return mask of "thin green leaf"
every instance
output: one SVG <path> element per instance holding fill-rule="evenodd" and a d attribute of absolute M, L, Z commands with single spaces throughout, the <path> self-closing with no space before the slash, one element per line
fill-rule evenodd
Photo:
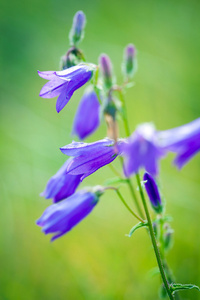
<path fill-rule="evenodd" d="M 126 234 L 126 236 L 131 237 L 134 232 L 138 229 L 144 227 L 148 227 L 148 222 L 143 223 L 141 222 L 137 224 L 130 230 L 129 234 Z"/>
<path fill-rule="evenodd" d="M 159 274 L 160 274 L 159 269 L 158 267 L 154 267 L 156 268 L 152 268 L 152 269 L 148 271 L 147 275 L 149 276 L 147 277 L 153 277 Z"/>
<path fill-rule="evenodd" d="M 127 183 L 127 179 L 120 178 L 118 177 L 113 177 L 115 178 L 111 178 L 105 181 L 104 184 L 104 185 L 108 186 L 107 185 L 117 184 L 122 183 Z"/>
<path fill-rule="evenodd" d="M 170 288 L 173 294 L 174 293 L 177 291 L 191 289 L 198 289 L 196 290 L 200 291 L 200 288 L 198 286 L 191 284 L 184 284 L 175 283 L 171 284 Z"/>

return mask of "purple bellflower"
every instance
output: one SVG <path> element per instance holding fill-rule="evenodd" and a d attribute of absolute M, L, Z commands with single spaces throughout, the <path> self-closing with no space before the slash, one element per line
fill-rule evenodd
<path fill-rule="evenodd" d="M 42 227 L 42 231 L 46 234 L 52 233 L 55 235 L 51 238 L 51 242 L 52 241 L 63 235 L 69 231 L 90 213 L 99 200 L 99 198 L 97 194 L 83 190 L 72 195 L 66 199 L 54 204 L 53 204 L 46 209 L 41 217 L 37 220 L 36 224 Z"/>
<path fill-rule="evenodd" d="M 97 129 L 100 123 L 100 105 L 96 94 L 93 89 L 89 88 L 90 89 L 86 91 L 81 100 L 79 104 L 79 105 L 74 121 L 72 134 L 76 135 L 82 140 L 85 138 Z"/>
<path fill-rule="evenodd" d="M 157 139 L 156 131 L 154 127 L 151 123 L 146 123 L 139 126 L 136 130 L 126 141 L 126 142 L 121 144 L 119 148 L 121 153 L 121 155 L 125 157 L 124 168 L 124 172 L 126 177 L 130 177 L 133 173 L 137 173 L 141 167 L 145 167 L 146 171 L 153 175 L 157 175 L 158 171 L 158 160 L 166 153 L 159 145 Z"/>
<path fill-rule="evenodd" d="M 67 167 L 68 167 L 71 162 L 71 159 L 68 159 L 58 171 L 55 175 L 51 177 L 46 186 L 46 188 L 40 195 L 48 199 L 52 198 L 53 202 L 57 202 L 70 196 L 73 194 L 80 183 L 80 179 L 82 175 L 74 175 L 66 174 Z"/>
<path fill-rule="evenodd" d="M 143 177 L 145 188 L 149 198 L 152 205 L 152 206 L 157 213 L 160 213 L 162 210 L 162 204 L 161 199 L 157 185 L 154 179 L 149 173 L 145 173 Z"/>
<path fill-rule="evenodd" d="M 81 176 L 81 180 L 98 170 L 100 168 L 110 163 L 117 157 L 118 153 L 116 153 L 116 148 L 114 145 L 114 140 L 105 139 L 92 143 L 74 142 L 59 149 L 64 153 L 69 156 L 73 156 L 72 160 L 67 169 L 68 174 L 77 175 L 84 174 Z M 118 142 L 119 146 L 122 142 Z"/>
<path fill-rule="evenodd" d="M 173 152 L 177 153 L 177 155 L 174 161 L 174 163 L 179 169 L 183 167 L 199 150 L 200 152 L 200 118 L 197 119 L 189 123 L 179 127 L 164 131 L 161 131 L 157 134 L 160 141 L 160 143 L 163 148 Z"/>
<path fill-rule="evenodd" d="M 93 72 L 96 66 L 92 64 L 79 64 L 79 65 L 60 71 L 46 71 L 42 72 L 38 71 L 39 76 L 45 79 L 49 80 L 49 82 L 45 84 L 41 90 L 39 95 L 44 98 L 52 98 L 58 96 L 56 105 L 56 109 L 58 113 L 61 111 L 68 102 L 72 96 L 75 90 L 77 90 L 91 79 Z"/>

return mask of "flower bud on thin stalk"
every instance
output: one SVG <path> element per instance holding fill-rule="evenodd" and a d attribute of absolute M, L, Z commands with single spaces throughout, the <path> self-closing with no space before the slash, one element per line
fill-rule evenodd
<path fill-rule="evenodd" d="M 113 85 L 113 79 L 112 68 L 112 64 L 108 55 L 104 54 L 102 54 L 99 59 L 100 68 L 102 77 L 103 84 L 105 89 L 109 90 Z"/>
<path fill-rule="evenodd" d="M 136 51 L 135 46 L 132 44 L 128 44 L 124 51 L 124 54 L 122 66 L 122 72 L 124 75 L 126 81 L 129 81 L 134 75 L 137 69 Z"/>
<path fill-rule="evenodd" d="M 61 57 L 60 64 L 60 68 L 61 70 L 65 70 L 66 69 L 77 65 L 81 63 L 81 62 L 85 62 L 85 59 L 82 51 L 79 49 L 75 47 L 71 47 L 67 52 L 66 54 Z"/>
<path fill-rule="evenodd" d="M 86 21 L 86 19 L 85 15 L 82 11 L 78 11 L 75 15 L 73 19 L 73 24 L 69 35 L 70 45 L 73 46 L 77 46 L 78 42 L 79 44 L 82 39 L 83 39 L 84 35 L 84 29 Z"/>
<path fill-rule="evenodd" d="M 155 181 L 152 176 L 148 173 L 145 173 L 143 178 L 146 191 L 150 200 L 152 207 L 155 211 L 156 213 L 160 213 L 163 211 L 163 207 L 162 204 L 161 199 L 158 188 Z"/>
<path fill-rule="evenodd" d="M 174 231 L 173 230 L 170 226 L 170 225 L 166 223 L 164 226 L 164 237 L 163 235 L 164 247 L 165 251 L 168 251 L 171 247 L 173 242 L 172 235 Z"/>

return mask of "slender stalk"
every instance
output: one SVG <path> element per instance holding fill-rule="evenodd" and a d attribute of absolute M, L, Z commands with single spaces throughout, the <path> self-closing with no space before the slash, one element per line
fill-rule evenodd
<path fill-rule="evenodd" d="M 132 182 L 131 181 L 129 177 L 127 180 L 127 181 L 131 194 L 134 200 L 138 211 L 143 218 L 144 218 L 144 214 L 139 204 L 139 202 L 134 189 L 133 186 Z"/>
<path fill-rule="evenodd" d="M 157 261 L 161 276 L 167 293 L 169 297 L 169 299 L 174 300 L 174 296 L 172 294 L 170 290 L 169 284 L 167 280 L 162 262 L 159 251 L 155 236 L 153 229 L 151 218 L 149 212 L 144 195 L 141 185 L 139 174 L 136 174 L 136 177 L 139 188 L 140 194 L 144 208 L 148 223 L 149 227 L 150 236 L 151 236 L 152 243 Z"/>
<path fill-rule="evenodd" d="M 144 218 L 144 215 L 141 208 L 139 204 L 138 198 L 137 197 L 132 183 L 130 179 L 131 178 L 127 178 L 127 183 L 129 187 L 132 197 L 132 199 L 133 199 L 138 211 L 143 218 Z M 123 159 L 120 155 L 120 160 L 123 168 Z"/>
<path fill-rule="evenodd" d="M 130 135 L 130 131 L 127 116 L 126 102 L 125 101 L 122 88 L 118 88 L 117 90 L 119 94 L 121 102 L 122 102 L 123 106 L 123 114 L 122 114 L 124 125 L 126 136 L 129 137 Z M 132 196 L 134 200 L 137 207 L 138 211 L 143 218 L 144 216 L 144 215 L 139 203 L 139 202 L 135 193 L 132 182 L 131 181 L 129 177 L 127 181 L 127 182 Z M 121 160 L 123 161 L 122 157 Z"/>
<path fill-rule="evenodd" d="M 122 114 L 124 125 L 126 136 L 129 137 L 130 135 L 130 131 L 127 119 L 127 114 L 126 103 L 124 98 L 122 89 L 120 87 L 118 90 L 119 96 L 123 106 L 123 114 Z"/>
<path fill-rule="evenodd" d="M 108 165 L 113 172 L 117 177 L 122 178 L 121 174 L 120 174 L 112 164 L 110 164 Z"/>
<path fill-rule="evenodd" d="M 116 192 L 121 200 L 125 206 L 133 216 L 139 220 L 140 222 L 145 223 L 145 221 L 133 211 L 132 210 L 128 205 L 122 195 L 119 191 L 120 190 L 116 190 Z"/>

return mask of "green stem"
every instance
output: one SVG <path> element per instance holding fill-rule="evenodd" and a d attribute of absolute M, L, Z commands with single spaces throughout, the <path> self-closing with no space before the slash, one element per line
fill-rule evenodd
<path fill-rule="evenodd" d="M 132 183 L 130 179 L 131 178 L 127 178 L 127 183 L 129 187 L 132 197 L 132 199 L 133 199 L 138 211 L 143 218 L 144 218 L 144 215 L 139 204 L 138 198 L 137 197 Z M 120 155 L 120 159 L 122 166 L 123 169 L 123 159 Z"/>
<path fill-rule="evenodd" d="M 145 223 L 145 221 L 133 211 L 132 210 L 128 205 L 124 199 L 122 195 L 119 191 L 120 190 L 116 190 L 116 192 L 121 200 L 125 206 L 133 216 L 139 220 L 140 222 Z"/>
<path fill-rule="evenodd" d="M 170 287 L 165 274 L 161 259 L 158 247 L 153 229 L 151 218 L 149 213 L 148 209 L 144 195 L 141 184 L 139 174 L 136 174 L 136 177 L 139 188 L 140 194 L 144 208 L 148 223 L 150 235 L 151 237 L 152 243 L 157 261 L 161 276 L 167 293 L 169 297 L 169 299 L 174 300 L 174 298 L 170 290 Z"/>
<path fill-rule="evenodd" d="M 118 89 L 119 96 L 122 104 L 123 106 L 123 112 L 122 116 L 124 124 L 125 132 L 127 137 L 131 136 L 130 135 L 130 131 L 128 123 L 127 114 L 127 112 L 125 100 L 124 98 L 122 89 Z"/>
<path fill-rule="evenodd" d="M 117 177 L 122 178 L 121 174 L 120 174 L 112 164 L 107 165 L 109 166 L 112 171 Z"/>
<path fill-rule="evenodd" d="M 139 204 L 139 202 L 134 189 L 131 181 L 130 178 L 127 178 L 127 182 L 132 196 L 134 200 L 138 211 L 143 218 L 144 218 L 144 214 Z"/>

